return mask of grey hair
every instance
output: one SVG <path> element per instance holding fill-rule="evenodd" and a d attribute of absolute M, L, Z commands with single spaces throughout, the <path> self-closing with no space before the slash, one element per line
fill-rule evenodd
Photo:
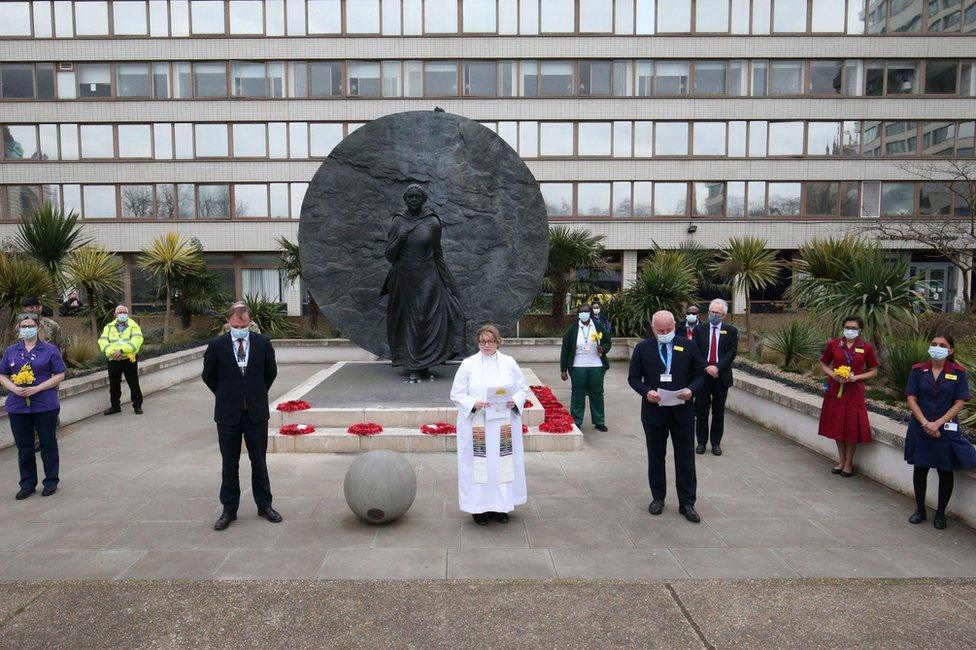
<path fill-rule="evenodd" d="M 425 201 L 428 199 L 428 194 L 425 188 L 419 184 L 415 183 L 411 183 L 406 189 L 403 194 L 403 198 L 405 199 L 407 194 L 414 189 L 420 191 Z"/>
<path fill-rule="evenodd" d="M 723 299 L 719 298 L 714 298 L 710 303 L 709 307 L 716 305 L 721 305 L 723 308 L 725 314 L 727 314 L 729 310 L 729 306 L 727 302 Z"/>
<path fill-rule="evenodd" d="M 251 312 L 246 303 L 241 302 L 233 303 L 227 313 L 228 320 L 236 315 L 251 317 Z"/>
<path fill-rule="evenodd" d="M 30 320 L 35 323 L 35 327 L 39 325 L 39 317 L 35 314 L 27 312 L 21 312 L 17 317 L 17 327 L 19 327 L 19 323 L 25 320 Z"/>

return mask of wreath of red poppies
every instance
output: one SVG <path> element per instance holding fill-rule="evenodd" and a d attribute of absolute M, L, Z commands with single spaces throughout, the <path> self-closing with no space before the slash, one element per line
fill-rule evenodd
<path fill-rule="evenodd" d="M 358 423 L 351 426 L 346 431 L 351 434 L 363 436 L 370 436 L 382 433 L 383 429 L 381 425 L 374 423 Z"/>
<path fill-rule="evenodd" d="M 445 422 L 439 422 L 431 424 L 421 425 L 420 430 L 423 434 L 435 436 L 442 435 L 452 435 L 457 433 L 456 426 Z"/>
<path fill-rule="evenodd" d="M 555 396 L 551 389 L 544 385 L 532 385 L 531 389 L 545 410 L 545 420 L 539 427 L 540 432 L 561 434 L 572 432 L 574 424 L 573 418 L 564 406 Z"/>
<path fill-rule="evenodd" d="M 286 424 L 279 429 L 279 434 L 290 436 L 305 435 L 310 434 L 315 432 L 315 428 L 309 425 L 301 424 Z"/>
<path fill-rule="evenodd" d="M 293 412 L 311 409 L 311 405 L 307 401 L 301 400 L 288 400 L 277 405 L 276 410 L 284 412 Z"/>

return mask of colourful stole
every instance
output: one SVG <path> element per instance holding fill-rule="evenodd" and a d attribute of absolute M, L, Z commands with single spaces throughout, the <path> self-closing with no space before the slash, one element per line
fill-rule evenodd
<path fill-rule="evenodd" d="M 487 444 L 483 413 L 481 418 L 478 426 L 472 426 L 473 452 L 473 474 L 474 482 L 480 484 L 488 484 Z M 514 465 L 511 423 L 501 424 L 499 454 L 499 483 L 509 483 L 514 481 Z"/>

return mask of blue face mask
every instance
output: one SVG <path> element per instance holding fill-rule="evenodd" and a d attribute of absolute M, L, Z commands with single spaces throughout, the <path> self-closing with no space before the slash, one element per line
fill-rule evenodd
<path fill-rule="evenodd" d="M 930 346 L 928 350 L 929 356 L 934 360 L 938 361 L 945 360 L 949 355 L 949 349 L 937 346 Z"/>
<path fill-rule="evenodd" d="M 128 314 L 126 313 L 119 313 L 118 315 L 117 313 L 117 318 L 118 322 L 123 323 L 127 322 L 128 318 Z"/>
<path fill-rule="evenodd" d="M 237 328 L 231 327 L 230 331 L 233 339 L 238 340 L 246 338 L 248 336 L 249 328 Z"/>
<path fill-rule="evenodd" d="M 20 327 L 19 330 L 19 335 L 21 339 L 32 340 L 37 338 L 38 331 L 38 327 Z"/>
<path fill-rule="evenodd" d="M 719 325 L 722 321 L 722 316 L 715 315 L 713 314 L 709 314 L 708 318 L 710 325 Z"/>

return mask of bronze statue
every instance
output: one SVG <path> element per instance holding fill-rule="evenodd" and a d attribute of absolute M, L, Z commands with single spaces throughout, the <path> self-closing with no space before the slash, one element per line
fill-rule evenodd
<path fill-rule="evenodd" d="M 410 184 L 403 196 L 407 209 L 393 216 L 384 257 L 392 264 L 380 295 L 388 295 L 387 312 L 387 334 L 393 366 L 404 366 L 410 373 L 409 381 L 433 378 L 428 369 L 464 354 L 465 320 L 457 286 L 445 262 L 441 245 L 442 224 L 439 217 L 426 206 L 427 192 L 418 184 Z"/>

